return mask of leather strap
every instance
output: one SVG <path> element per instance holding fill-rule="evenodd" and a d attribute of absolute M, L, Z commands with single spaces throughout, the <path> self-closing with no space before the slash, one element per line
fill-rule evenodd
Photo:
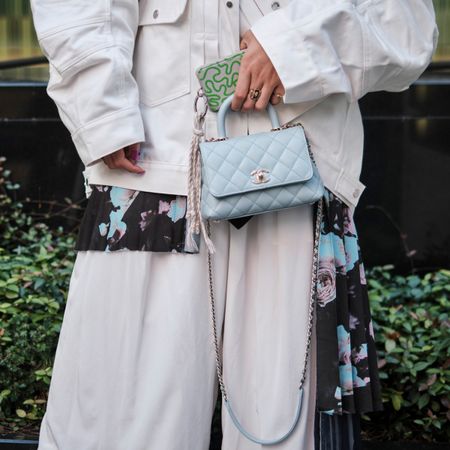
<path fill-rule="evenodd" d="M 212 258 L 211 252 L 208 252 L 209 295 L 215 352 L 216 358 L 216 369 L 220 388 L 225 405 L 233 422 L 239 431 L 248 439 L 260 445 L 272 445 L 280 443 L 289 437 L 295 428 L 299 420 L 301 413 L 303 394 L 303 387 L 306 377 L 306 372 L 310 349 L 314 319 L 314 315 L 317 293 L 317 283 L 319 263 L 319 252 L 320 236 L 323 212 L 323 197 L 317 203 L 317 208 L 315 216 L 314 236 L 313 259 L 311 278 L 310 295 L 308 317 L 308 323 L 306 339 L 306 345 L 302 371 L 300 376 L 298 404 L 292 424 L 287 431 L 277 438 L 269 439 L 258 438 L 243 427 L 233 410 L 225 386 L 223 378 L 223 364 L 219 344 L 215 314 L 214 285 L 214 280 Z M 211 239 L 211 234 L 210 223 L 208 220 L 207 227 L 208 238 Z"/>
<path fill-rule="evenodd" d="M 217 118 L 218 138 L 225 138 L 227 137 L 225 121 L 227 115 L 231 108 L 231 104 L 235 94 L 232 94 L 223 102 L 219 109 Z M 271 120 L 272 128 L 280 128 L 280 123 L 277 112 L 272 104 L 268 103 L 266 110 L 268 112 L 270 120 Z"/>

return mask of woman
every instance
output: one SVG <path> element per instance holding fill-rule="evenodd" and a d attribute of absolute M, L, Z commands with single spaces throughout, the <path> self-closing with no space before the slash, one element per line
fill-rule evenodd
<path fill-rule="evenodd" d="M 269 101 L 276 105 L 282 124 L 301 119 L 326 188 L 326 213 L 322 231 L 320 279 L 315 332 L 309 360 L 301 419 L 289 438 L 275 447 L 283 450 L 325 448 L 356 449 L 359 413 L 381 409 L 374 343 L 363 268 L 352 216 L 364 187 L 359 178 L 362 160 L 363 131 L 357 100 L 372 90 L 404 91 L 426 69 L 436 45 L 437 35 L 432 0 L 206 0 L 100 0 L 32 0 L 34 21 L 40 44 L 51 65 L 48 93 L 54 100 L 84 164 L 88 203 L 76 247 L 78 251 L 56 354 L 47 408 L 41 427 L 39 450 L 172 450 L 207 450 L 217 390 L 207 291 L 206 250 L 202 240 L 198 254 L 184 246 L 189 141 L 192 133 L 192 106 L 197 86 L 193 69 L 246 47 L 228 125 L 230 136 L 267 130 L 270 124 L 263 111 Z M 313 208 L 306 206 L 257 216 L 239 229 L 228 222 L 213 223 L 217 319 L 223 343 L 224 377 L 239 417 L 248 429 L 267 438 L 282 434 L 290 424 L 297 399 L 296 392 L 303 354 L 312 258 Z M 223 408 L 223 450 L 262 448 L 239 433 Z M 206 137 L 215 136 L 215 114 L 207 113 Z M 248 95 L 251 89 L 261 91 L 257 98 Z"/>

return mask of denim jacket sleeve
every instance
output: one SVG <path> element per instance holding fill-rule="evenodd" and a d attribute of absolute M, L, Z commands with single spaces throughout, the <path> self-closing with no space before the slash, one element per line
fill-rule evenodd
<path fill-rule="evenodd" d="M 49 95 L 56 103 L 61 119 L 68 129 L 83 163 L 87 166 L 91 165 L 102 157 L 132 143 L 144 141 L 144 128 L 139 106 L 138 87 L 131 73 L 134 44 L 138 21 L 138 0 L 123 0 L 117 3 L 110 0 L 31 0 L 33 19 L 41 49 L 49 61 L 50 76 L 47 91 Z"/>
<path fill-rule="evenodd" d="M 310 2 L 292 0 L 288 5 L 264 16 L 253 25 L 251 29 L 273 63 L 286 90 L 285 103 L 304 102 L 322 98 L 335 93 L 343 93 L 352 101 L 356 101 L 368 92 L 381 90 L 400 91 L 407 89 L 421 74 L 429 63 L 436 47 L 438 34 L 432 0 L 315 0 Z"/>

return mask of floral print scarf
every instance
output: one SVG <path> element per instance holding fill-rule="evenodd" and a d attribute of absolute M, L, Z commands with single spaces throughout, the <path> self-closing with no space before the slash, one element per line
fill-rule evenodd
<path fill-rule="evenodd" d="M 321 231 L 319 254 L 318 301 L 316 306 L 317 360 L 317 410 L 328 414 L 361 413 L 382 409 L 375 344 L 364 268 L 355 225 L 349 208 L 329 190 L 325 190 L 324 213 Z M 186 197 L 173 195 L 144 192 L 112 186 L 94 185 L 83 218 L 75 247 L 76 250 L 122 251 L 129 250 L 164 252 L 185 252 L 186 212 Z M 249 218 L 231 222 L 238 228 L 245 225 Z"/>
<path fill-rule="evenodd" d="M 317 325 L 317 409 L 328 414 L 359 413 L 381 410 L 382 406 L 374 335 L 364 268 L 358 237 L 351 210 L 330 191 L 326 189 L 324 200 L 324 217 L 322 223 L 319 248 L 318 292 L 316 309 Z"/>

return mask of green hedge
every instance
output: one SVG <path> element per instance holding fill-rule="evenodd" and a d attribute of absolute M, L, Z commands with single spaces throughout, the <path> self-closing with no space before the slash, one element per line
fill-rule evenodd
<path fill-rule="evenodd" d="M 38 423 L 44 413 L 53 360 L 60 329 L 69 280 L 75 255 L 73 250 L 74 242 L 74 235 L 65 233 L 61 227 L 51 228 L 45 224 L 36 222 L 29 214 L 25 213 L 22 203 L 12 200 L 18 185 L 11 183 L 9 171 L 2 169 L 3 157 L 0 161 L 0 310 L 0 418 L 3 429 L 8 431 L 23 428 L 31 421 Z"/>
<path fill-rule="evenodd" d="M 364 417 L 367 421 L 364 428 L 369 436 L 383 440 L 405 440 L 450 441 L 450 322 L 449 318 L 450 302 L 450 271 L 442 270 L 420 276 L 416 275 L 403 276 L 395 275 L 392 266 L 372 268 L 367 271 L 367 277 L 378 353 L 384 405 L 385 412 Z"/>
<path fill-rule="evenodd" d="M 45 409 L 52 364 L 63 314 L 68 285 L 75 255 L 73 249 L 75 234 L 37 222 L 25 212 L 22 204 L 12 201 L 12 194 L 17 187 L 9 181 L 9 173 L 2 170 L 0 159 L 0 235 L 2 239 L 0 243 L 0 426 L 8 423 L 15 430 L 33 422 L 38 426 Z M 449 312 L 450 271 L 443 270 L 423 275 L 395 276 L 392 266 L 372 268 L 367 273 L 380 364 L 385 410 L 382 414 L 369 414 L 363 424 L 365 436 L 375 439 L 445 441 L 450 439 L 448 422 L 450 401 L 449 371 L 450 361 Z"/>

